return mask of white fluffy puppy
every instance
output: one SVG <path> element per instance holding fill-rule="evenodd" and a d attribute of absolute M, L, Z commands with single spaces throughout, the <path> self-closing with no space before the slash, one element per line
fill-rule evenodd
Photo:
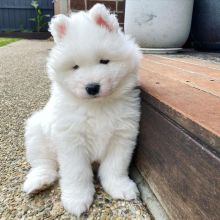
<path fill-rule="evenodd" d="M 101 4 L 97 4 L 87 12 L 74 13 L 69 17 L 60 14 L 51 20 L 50 29 L 55 41 L 55 45 L 50 54 L 47 65 L 49 77 L 52 83 L 51 94 L 49 101 L 43 109 L 33 114 L 28 120 L 26 126 L 25 139 L 27 159 L 32 166 L 24 184 L 24 191 L 28 193 L 35 193 L 51 185 L 58 177 L 58 167 L 62 194 L 61 199 L 66 210 L 78 216 L 92 204 L 94 194 L 93 175 L 91 163 L 97 160 L 100 164 L 99 171 L 100 180 L 106 192 L 110 194 L 113 198 L 130 200 L 136 198 L 138 191 L 136 185 L 128 176 L 128 168 L 135 145 L 138 130 L 140 113 L 139 108 L 139 91 L 135 88 L 137 84 L 137 71 L 140 55 L 137 45 L 121 32 L 117 19 Z"/>

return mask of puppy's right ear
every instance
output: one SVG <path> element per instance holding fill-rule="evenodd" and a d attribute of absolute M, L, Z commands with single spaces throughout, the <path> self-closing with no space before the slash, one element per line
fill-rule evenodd
<path fill-rule="evenodd" d="M 69 18 L 66 16 L 62 14 L 58 14 L 60 15 L 57 15 L 52 18 L 50 23 L 49 24 L 49 30 L 51 33 L 53 37 L 55 42 L 57 43 L 61 41 L 66 34 L 69 22 Z"/>

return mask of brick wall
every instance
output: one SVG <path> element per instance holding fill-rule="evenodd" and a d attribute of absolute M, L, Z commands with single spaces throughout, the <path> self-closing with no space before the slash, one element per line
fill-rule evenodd
<path fill-rule="evenodd" d="M 116 14 L 119 20 L 120 25 L 123 27 L 124 21 L 125 2 L 125 0 L 99 0 L 101 1 L 95 0 L 70 0 L 70 7 L 72 11 L 85 10 L 89 10 L 94 4 L 98 3 L 102 3 L 114 13 Z"/>

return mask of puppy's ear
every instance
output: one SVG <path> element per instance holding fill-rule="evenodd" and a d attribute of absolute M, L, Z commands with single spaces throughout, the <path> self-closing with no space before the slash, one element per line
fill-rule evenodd
<path fill-rule="evenodd" d="M 49 24 L 49 30 L 51 33 L 53 37 L 55 42 L 57 43 L 61 41 L 64 36 L 66 35 L 67 29 L 69 22 L 69 18 L 66 16 L 62 14 L 58 14 L 60 15 L 57 15 L 52 18 L 50 23 Z"/>
<path fill-rule="evenodd" d="M 95 4 L 89 11 L 89 13 L 91 17 L 95 22 L 98 25 L 106 29 L 111 32 L 114 31 L 116 31 L 115 32 L 119 30 L 119 24 L 117 19 L 115 15 L 114 14 L 110 14 L 109 10 L 102 4 Z"/>

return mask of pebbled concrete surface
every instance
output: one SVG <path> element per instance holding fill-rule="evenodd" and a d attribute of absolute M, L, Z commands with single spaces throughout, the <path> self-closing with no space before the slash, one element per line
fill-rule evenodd
<path fill-rule="evenodd" d="M 29 168 L 25 158 L 23 139 L 23 131 L 25 119 L 34 111 L 45 105 L 49 95 L 49 82 L 47 78 L 45 67 L 47 54 L 53 43 L 48 41 L 22 40 L 0 48 L 0 193 L 0 220 L 21 219 L 29 219 L 33 220 L 48 219 L 75 219 L 75 217 L 70 215 L 64 211 L 60 202 L 60 189 L 58 184 L 47 190 L 35 196 L 28 196 L 22 192 L 22 187 L 25 176 Z M 88 212 L 83 214 L 81 219 L 93 219 L 97 220 L 118 219 L 126 219 L 151 220 L 146 208 L 140 200 L 130 202 L 119 200 L 114 200 L 102 190 L 102 189 L 96 180 L 96 192 L 94 203 Z"/>

